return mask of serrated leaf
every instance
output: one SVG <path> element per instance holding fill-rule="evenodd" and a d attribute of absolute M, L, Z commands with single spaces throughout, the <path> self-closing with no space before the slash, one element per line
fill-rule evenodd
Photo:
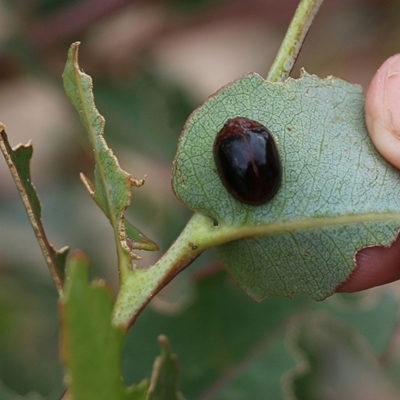
<path fill-rule="evenodd" d="M 180 140 L 173 170 L 173 187 L 177 197 L 193 210 L 211 217 L 219 224 L 215 229 L 230 229 L 232 239 L 243 239 L 230 242 L 217 247 L 216 252 L 243 289 L 255 300 L 260 300 L 269 294 L 290 296 L 303 291 L 316 299 L 323 299 L 332 294 L 337 286 L 348 278 L 355 267 L 355 252 L 366 246 L 391 244 L 400 228 L 400 174 L 379 155 L 370 141 L 364 122 L 364 99 L 361 88 L 334 77 L 322 79 L 304 72 L 299 79 L 289 79 L 283 83 L 273 83 L 263 80 L 258 74 L 249 74 L 224 87 L 193 113 L 187 122 Z M 283 179 L 281 188 L 271 201 L 259 206 L 245 205 L 236 200 L 225 190 L 217 174 L 212 152 L 215 136 L 227 119 L 242 116 L 258 121 L 266 126 L 276 139 L 283 166 Z"/>
<path fill-rule="evenodd" d="M 87 131 L 95 156 L 94 185 L 85 176 L 81 175 L 83 181 L 93 199 L 105 214 L 113 226 L 118 248 L 122 247 L 123 251 L 135 260 L 140 258 L 133 250 L 137 249 L 158 250 L 158 246 L 135 227 L 125 221 L 124 212 L 130 204 L 132 188 L 142 186 L 145 180 L 136 180 L 129 174 L 120 168 L 118 161 L 107 144 L 103 136 L 105 123 L 104 117 L 98 111 L 95 105 L 92 89 L 92 80 L 90 76 L 82 72 L 78 63 L 78 57 L 79 41 L 70 46 L 66 65 L 63 75 L 64 86 L 67 94 L 80 115 L 81 120 Z"/>
<path fill-rule="evenodd" d="M 185 400 L 179 389 L 179 367 L 177 357 L 172 351 L 171 347 L 167 338 L 163 335 L 159 337 L 159 341 L 161 348 L 161 355 L 155 359 L 152 376 L 146 400 Z"/>
<path fill-rule="evenodd" d="M 111 319 L 113 304 L 113 299 L 109 290 L 103 281 L 97 281 L 91 284 L 88 281 L 88 269 L 86 257 L 82 253 L 78 253 L 73 256 L 68 264 L 65 296 L 61 302 L 61 343 L 62 357 L 66 370 L 66 381 L 68 388 L 68 394 L 75 400 L 144 400 L 147 392 L 148 382 L 143 382 L 136 386 L 126 388 L 121 376 L 121 352 L 126 334 L 125 329 L 112 326 Z"/>
<path fill-rule="evenodd" d="M 41 219 L 41 206 L 39 198 L 33 185 L 31 180 L 30 169 L 30 162 L 33 152 L 33 148 L 31 144 L 24 145 L 20 144 L 13 149 L 9 144 L 4 125 L 0 123 L 0 148 L 2 151 L 13 178 L 25 207 L 36 237 L 48 266 L 53 279 L 61 296 L 65 272 L 66 258 L 68 254 L 69 248 L 67 247 L 57 250 L 51 245 L 47 238 Z"/>
<path fill-rule="evenodd" d="M 342 322 L 326 314 L 315 314 L 302 317 L 292 329 L 288 337 L 289 348 L 297 361 L 297 366 L 286 374 L 283 380 L 284 398 L 292 400 L 313 400 L 338 398 L 343 399 L 377 399 L 394 400 L 399 398 L 400 394 L 395 384 L 385 372 L 376 356 L 363 337 Z"/>

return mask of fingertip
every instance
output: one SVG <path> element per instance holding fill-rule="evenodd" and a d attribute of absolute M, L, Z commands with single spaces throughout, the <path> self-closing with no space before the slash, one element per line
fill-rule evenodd
<path fill-rule="evenodd" d="M 378 151 L 393 165 L 400 169 L 400 54 L 396 54 L 385 61 L 376 73 L 371 83 L 366 95 L 365 110 L 367 127 L 371 138 Z"/>
<path fill-rule="evenodd" d="M 335 292 L 356 292 L 393 282 L 400 279 L 400 233 L 393 243 L 389 247 L 376 246 L 365 248 L 357 252 L 356 257 L 356 268 L 350 276 L 348 280 L 340 285 Z"/>

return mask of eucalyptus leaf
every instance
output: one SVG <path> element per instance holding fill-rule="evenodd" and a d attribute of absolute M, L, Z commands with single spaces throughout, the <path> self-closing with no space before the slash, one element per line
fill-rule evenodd
<path fill-rule="evenodd" d="M 302 291 L 319 300 L 331 295 L 337 286 L 348 278 L 355 267 L 355 254 L 361 248 L 374 245 L 388 246 L 394 239 L 400 226 L 400 173 L 380 156 L 369 139 L 364 120 L 364 97 L 360 87 L 334 77 L 322 79 L 303 71 L 299 79 L 288 79 L 282 83 L 268 82 L 255 73 L 244 76 L 223 88 L 190 115 L 180 139 L 173 169 L 173 187 L 177 197 L 191 209 L 214 219 L 215 229 L 230 229 L 234 240 L 218 246 L 216 252 L 247 294 L 258 301 L 268 295 L 284 295 L 290 297 Z M 223 186 L 216 171 L 213 155 L 213 144 L 217 133 L 228 119 L 238 116 L 246 117 L 259 122 L 268 128 L 276 140 L 282 163 L 283 175 L 281 188 L 272 200 L 260 206 L 245 205 L 234 199 Z"/>

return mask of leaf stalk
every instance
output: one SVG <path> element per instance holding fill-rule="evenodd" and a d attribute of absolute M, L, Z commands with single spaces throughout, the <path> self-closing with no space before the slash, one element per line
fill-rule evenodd
<path fill-rule="evenodd" d="M 274 82 L 282 82 L 288 78 L 291 72 L 313 20 L 321 5 L 324 0 L 301 0 L 292 19 L 286 34 L 275 59 L 266 77 L 267 81 Z"/>

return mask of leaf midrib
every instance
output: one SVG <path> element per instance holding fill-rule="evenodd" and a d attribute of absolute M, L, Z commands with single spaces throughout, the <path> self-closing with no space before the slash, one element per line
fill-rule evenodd
<path fill-rule="evenodd" d="M 277 222 L 268 224 L 236 226 L 222 223 L 219 224 L 208 238 L 207 242 L 214 240 L 214 246 L 234 240 L 259 236 L 264 236 L 301 230 L 309 230 L 321 228 L 327 228 L 332 226 L 357 224 L 371 222 L 383 222 L 398 221 L 400 230 L 400 213 L 373 213 L 353 214 L 338 216 L 308 218 L 285 222 Z"/>

